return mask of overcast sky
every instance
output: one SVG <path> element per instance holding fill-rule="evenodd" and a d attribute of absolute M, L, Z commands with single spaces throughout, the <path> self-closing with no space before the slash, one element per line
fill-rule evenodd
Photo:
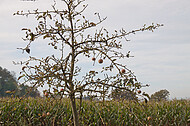
<path fill-rule="evenodd" d="M 129 31 L 131 30 L 140 28 L 145 24 L 149 25 L 152 23 L 157 23 L 164 24 L 164 27 L 161 27 L 154 32 L 144 32 L 129 36 L 130 41 L 124 45 L 124 50 L 130 50 L 131 54 L 136 57 L 129 59 L 125 62 L 129 67 L 137 76 L 140 82 L 150 84 L 150 87 L 143 90 L 151 94 L 162 89 L 167 89 L 170 93 L 170 98 L 190 98 L 190 26 L 190 0 L 86 0 L 88 7 L 85 13 L 90 19 L 94 12 L 99 12 L 103 17 L 107 16 L 107 20 L 103 23 L 101 25 L 112 31 L 123 28 Z M 24 27 L 30 27 L 35 26 L 35 22 L 34 18 L 26 18 L 19 16 L 13 16 L 13 13 L 19 10 L 33 10 L 38 8 L 41 10 L 51 9 L 51 5 L 53 4 L 53 0 L 39 0 L 35 2 L 25 2 L 18 0 L 0 0 L 0 66 L 9 70 L 14 71 L 18 74 L 21 68 L 13 65 L 12 61 L 19 61 L 28 57 L 28 54 L 23 54 L 15 48 L 24 46 L 25 42 L 21 39 L 25 34 L 20 30 Z M 38 51 L 39 55 L 42 52 Z M 56 0 L 60 2 L 62 0 Z M 60 10 L 61 4 L 59 4 Z"/>

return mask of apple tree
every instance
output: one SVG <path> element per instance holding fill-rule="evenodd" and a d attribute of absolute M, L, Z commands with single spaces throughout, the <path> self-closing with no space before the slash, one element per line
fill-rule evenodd
<path fill-rule="evenodd" d="M 32 50 L 31 45 L 38 39 L 42 39 L 55 51 L 52 55 L 48 55 L 42 58 L 39 58 L 35 56 L 29 56 L 28 60 L 20 62 L 22 69 L 19 79 L 23 79 L 25 83 L 29 83 L 36 87 L 43 87 L 48 84 L 50 90 L 45 90 L 44 92 L 47 96 L 52 94 L 50 89 L 54 89 L 54 93 L 57 93 L 68 96 L 71 102 L 74 125 L 76 126 L 80 125 L 79 120 L 79 114 L 76 105 L 76 96 L 84 94 L 96 97 L 100 97 L 104 100 L 109 94 L 111 90 L 118 89 L 132 91 L 136 94 L 136 93 L 143 85 L 137 81 L 137 79 L 133 72 L 124 64 L 120 63 L 120 60 L 126 58 L 130 58 L 130 51 L 127 51 L 125 54 L 121 52 L 122 48 L 122 44 L 129 40 L 127 38 L 128 35 L 143 31 L 152 31 L 163 25 L 157 24 L 152 24 L 149 26 L 144 25 L 142 28 L 134 30 L 128 32 L 123 29 L 117 31 L 115 30 L 111 35 L 106 28 L 95 29 L 93 34 L 93 29 L 102 23 L 107 18 L 102 18 L 99 13 L 95 13 L 96 20 L 92 21 L 87 19 L 83 14 L 83 13 L 88 6 L 83 4 L 85 0 L 62 0 L 63 8 L 59 10 L 56 4 L 52 5 L 52 10 L 43 11 L 37 10 L 25 12 L 21 11 L 16 12 L 14 15 L 30 16 L 34 16 L 37 22 L 37 26 L 32 30 L 29 28 L 22 28 L 26 35 L 23 40 L 27 42 L 26 47 L 20 49 L 27 53 L 36 50 Z M 89 58 L 88 62 L 92 62 L 93 67 L 97 66 L 97 70 L 90 70 L 80 62 Z M 84 73 L 80 71 L 85 70 L 85 75 Z M 99 69 L 100 65 L 102 69 Z"/>

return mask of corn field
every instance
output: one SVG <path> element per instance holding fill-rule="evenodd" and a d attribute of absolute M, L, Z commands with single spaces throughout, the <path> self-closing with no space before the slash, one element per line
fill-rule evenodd
<path fill-rule="evenodd" d="M 151 102 L 145 103 L 143 102 L 139 103 L 128 101 L 105 101 L 104 103 L 97 101 L 83 101 L 81 108 L 77 100 L 77 106 L 79 111 L 79 115 L 81 126 L 134 126 L 132 125 L 139 126 L 190 126 L 190 101 L 186 100 L 171 100 L 173 101 Z M 42 98 L 26 98 L 21 100 L 16 98 L 2 98 L 0 104 L 0 125 L 3 126 L 72 126 L 73 124 L 71 108 L 69 99 L 64 99 L 58 100 L 60 99 Z"/>

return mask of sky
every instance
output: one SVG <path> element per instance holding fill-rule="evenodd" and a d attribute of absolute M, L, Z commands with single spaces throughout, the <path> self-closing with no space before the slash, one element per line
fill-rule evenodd
<path fill-rule="evenodd" d="M 131 41 L 127 42 L 123 47 L 123 50 L 130 50 L 134 57 L 123 61 L 135 74 L 140 82 L 147 84 L 150 84 L 150 87 L 142 89 L 150 95 L 159 90 L 166 89 L 170 92 L 170 98 L 190 98 L 190 25 L 190 0 L 86 0 L 88 7 L 84 14 L 91 19 L 95 18 L 92 16 L 95 12 L 99 12 L 103 17 L 107 17 L 106 21 L 101 24 L 102 26 L 107 28 L 110 31 L 118 30 L 122 28 L 129 31 L 140 28 L 145 24 L 149 25 L 153 23 L 157 23 L 164 24 L 164 26 L 159 28 L 153 32 L 142 32 L 135 35 L 127 36 Z M 53 0 L 38 0 L 35 2 L 24 2 L 20 0 L 0 0 L 0 67 L 6 68 L 10 71 L 15 71 L 18 77 L 21 67 L 13 65 L 13 61 L 18 61 L 26 59 L 28 55 L 23 53 L 15 48 L 26 46 L 26 43 L 21 39 L 25 34 L 20 30 L 24 27 L 35 27 L 35 19 L 31 17 L 27 18 L 20 16 L 13 16 L 13 13 L 23 9 L 24 11 L 37 9 L 42 10 L 51 9 L 51 5 L 53 4 Z M 36 53 L 32 53 L 38 56 L 48 53 L 48 49 L 40 53 L 40 46 L 35 48 Z M 58 4 L 58 8 L 62 10 L 62 5 Z M 60 3 L 61 0 L 56 0 Z"/>

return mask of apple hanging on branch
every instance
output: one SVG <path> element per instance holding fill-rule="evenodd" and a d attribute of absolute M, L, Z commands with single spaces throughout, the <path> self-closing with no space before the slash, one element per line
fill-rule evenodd
<path fill-rule="evenodd" d="M 98 62 L 98 63 L 102 64 L 103 63 L 103 59 L 99 59 Z"/>
<path fill-rule="evenodd" d="M 123 69 L 122 68 L 121 73 L 125 73 L 126 71 L 127 70 Z"/>

